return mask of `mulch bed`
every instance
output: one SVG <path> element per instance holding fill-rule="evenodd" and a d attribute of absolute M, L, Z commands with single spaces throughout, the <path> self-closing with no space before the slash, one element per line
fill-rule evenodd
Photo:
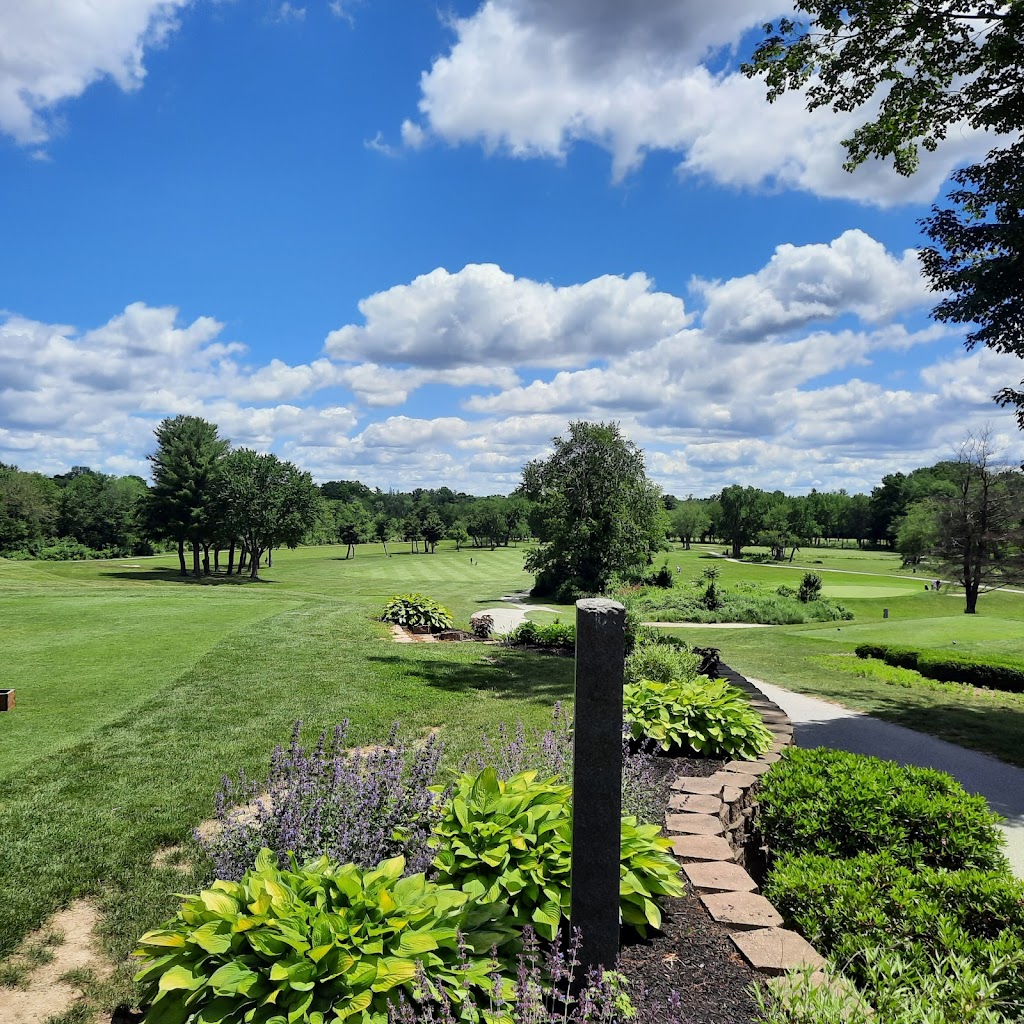
<path fill-rule="evenodd" d="M 702 904 L 687 883 L 687 897 L 665 900 L 662 931 L 645 941 L 636 936 L 624 938 L 618 967 L 630 980 L 630 993 L 640 1021 L 661 1024 L 752 1024 L 756 1019 L 756 1005 L 747 990 L 761 977 L 741 957 L 729 939 L 727 930 L 709 917 Z M 664 757 L 654 761 L 661 806 L 667 809 L 671 782 L 682 776 L 709 776 L 725 764 L 720 760 Z"/>

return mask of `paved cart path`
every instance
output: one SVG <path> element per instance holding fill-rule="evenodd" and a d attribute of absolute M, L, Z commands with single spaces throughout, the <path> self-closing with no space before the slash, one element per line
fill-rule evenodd
<path fill-rule="evenodd" d="M 984 796 L 992 809 L 1006 819 L 1001 826 L 1007 841 L 1006 853 L 1015 874 L 1024 879 L 1024 770 L 1004 763 L 995 758 L 898 725 L 886 722 L 866 714 L 784 689 L 752 678 L 751 682 L 783 709 L 793 722 L 795 741 L 801 747 L 824 746 L 945 771 L 958 779 L 967 791 Z"/>

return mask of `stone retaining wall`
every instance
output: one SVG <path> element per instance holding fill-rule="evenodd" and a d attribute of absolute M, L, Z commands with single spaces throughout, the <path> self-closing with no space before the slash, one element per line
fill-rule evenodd
<path fill-rule="evenodd" d="M 790 969 L 807 967 L 820 972 L 826 961 L 802 936 L 783 927 L 783 920 L 771 903 L 759 894 L 759 888 L 750 870 L 760 875 L 764 859 L 753 838 L 760 778 L 793 742 L 793 725 L 781 708 L 769 700 L 746 679 L 723 665 L 718 674 L 749 694 L 750 700 L 775 738 L 771 750 L 754 761 L 732 761 L 710 777 L 678 779 L 674 784 L 665 826 L 686 875 L 711 917 L 728 928 L 731 940 L 751 965 L 766 975 L 779 975 Z"/>

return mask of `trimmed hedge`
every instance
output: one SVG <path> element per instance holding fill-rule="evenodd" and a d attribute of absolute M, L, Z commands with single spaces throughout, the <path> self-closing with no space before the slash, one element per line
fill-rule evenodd
<path fill-rule="evenodd" d="M 1015 693 L 1024 693 L 1024 661 L 965 653 L 930 650 L 919 651 L 909 648 L 878 644 L 861 644 L 854 649 L 857 657 L 879 659 L 890 665 L 915 670 L 925 677 L 944 682 L 955 682 L 973 686 Z"/>
<path fill-rule="evenodd" d="M 935 961 L 944 962 L 951 956 L 963 957 L 981 972 L 990 971 L 994 959 L 1007 956 L 1024 963 L 1024 883 L 1005 871 L 947 870 L 931 868 L 911 868 L 900 864 L 889 854 L 862 854 L 846 860 L 814 855 L 787 855 L 776 862 L 764 892 L 790 926 L 796 926 L 820 952 L 835 959 L 861 986 L 870 981 L 870 957 L 865 954 L 874 949 L 898 955 L 920 980 L 934 971 Z M 1003 995 L 1010 1020 L 1024 1009 L 1024 972 L 1015 970 Z"/>
<path fill-rule="evenodd" d="M 764 777 L 758 796 L 760 807 L 759 827 L 772 855 L 803 853 L 852 858 L 860 853 L 887 853 L 906 867 L 1004 869 L 1003 838 L 983 797 L 967 794 L 959 783 L 946 773 L 825 748 L 790 748 Z"/>

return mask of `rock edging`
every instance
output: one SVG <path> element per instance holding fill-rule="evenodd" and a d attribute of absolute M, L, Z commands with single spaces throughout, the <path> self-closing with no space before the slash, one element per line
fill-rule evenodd
<path fill-rule="evenodd" d="M 673 850 L 710 916 L 728 929 L 731 941 L 753 968 L 768 976 L 779 976 L 792 969 L 822 971 L 827 962 L 802 935 L 783 927 L 783 920 L 773 905 L 761 895 L 755 879 L 746 871 L 761 857 L 761 851 L 751 845 L 752 823 L 757 811 L 756 794 L 762 776 L 781 756 L 781 752 L 793 743 L 793 726 L 787 715 L 746 679 L 723 665 L 718 674 L 747 693 L 774 738 L 771 749 L 755 761 L 732 761 L 708 778 L 680 778 L 672 784 L 673 793 L 666 818 L 666 831 L 673 840 Z"/>

